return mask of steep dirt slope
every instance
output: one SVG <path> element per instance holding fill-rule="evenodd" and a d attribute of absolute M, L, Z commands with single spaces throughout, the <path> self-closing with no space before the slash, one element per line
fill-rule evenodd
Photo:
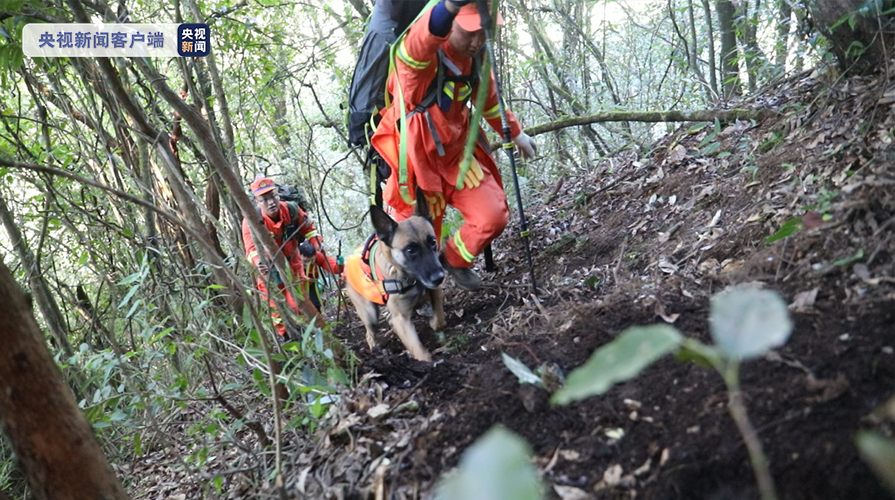
<path fill-rule="evenodd" d="M 476 294 L 449 288 L 447 337 L 439 341 L 421 319 L 417 323 L 424 343 L 437 355 L 433 366 L 409 360 L 395 336 L 384 334 L 380 351 L 367 353 L 357 319 L 339 332 L 357 349 L 368 378 L 331 416 L 335 427 L 315 453 L 303 452 L 297 467 L 324 474 L 306 476 L 301 485 L 314 496 L 366 498 L 377 484 L 395 498 L 427 498 L 438 476 L 455 465 L 464 449 L 496 422 L 504 424 L 530 441 L 552 498 L 744 498 L 758 498 L 743 442 L 727 412 L 725 387 L 717 373 L 667 359 L 604 395 L 562 408 L 550 408 L 545 392 L 521 385 L 500 361 L 503 351 L 533 367 L 550 361 L 567 373 L 628 326 L 672 320 L 686 334 L 708 342 L 708 297 L 732 284 L 749 283 L 779 291 L 791 305 L 796 327 L 789 343 L 770 356 L 744 365 L 742 381 L 750 414 L 771 460 L 772 471 L 782 498 L 886 498 L 884 491 L 857 455 L 851 440 L 857 429 L 879 425 L 866 416 L 895 393 L 895 237 L 895 178 L 893 138 L 893 82 L 882 77 L 827 83 L 805 76 L 779 86 L 772 101 L 750 104 L 776 109 L 779 114 L 760 123 L 736 123 L 696 130 L 688 125 L 659 142 L 648 156 L 622 156 L 596 166 L 590 176 L 567 180 L 557 201 L 530 210 L 541 300 L 531 298 L 522 248 L 510 231 L 495 244 L 500 271 L 487 277 L 491 285 Z M 624 480 L 612 487 L 600 480 L 612 466 L 621 466 Z M 369 408 L 396 408 L 414 410 L 371 418 Z M 782 227 L 798 228 L 791 237 L 765 242 Z M 784 223 L 801 216 L 801 225 Z"/>

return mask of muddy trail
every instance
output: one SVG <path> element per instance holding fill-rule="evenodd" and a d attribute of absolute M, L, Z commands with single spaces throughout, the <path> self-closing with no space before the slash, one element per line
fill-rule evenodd
<path fill-rule="evenodd" d="M 566 374 L 627 327 L 669 321 L 687 335 L 708 343 L 708 298 L 729 285 L 746 283 L 778 291 L 790 305 L 796 327 L 788 343 L 764 358 L 745 363 L 741 372 L 746 405 L 771 462 L 771 470 L 782 498 L 889 498 L 852 445 L 856 430 L 892 426 L 870 414 L 895 393 L 895 167 L 893 99 L 882 92 L 893 83 L 878 77 L 827 84 L 804 75 L 778 87 L 774 101 L 746 104 L 776 109 L 780 114 L 758 123 L 741 122 L 696 130 L 688 124 L 659 142 L 647 157 L 619 157 L 595 167 L 593 174 L 551 188 L 564 194 L 530 209 L 535 267 L 541 290 L 540 301 L 531 296 L 523 249 L 511 229 L 494 244 L 499 272 L 485 275 L 487 287 L 472 293 L 447 285 L 447 334 L 439 340 L 421 316 L 414 322 L 435 361 L 432 365 L 411 360 L 396 337 L 383 329 L 376 352 L 368 352 L 357 317 L 337 331 L 361 357 L 363 381 L 330 415 L 332 425 L 321 432 L 321 444 L 301 454 L 296 464 L 305 472 L 299 488 L 312 498 L 429 498 L 439 476 L 456 465 L 464 449 L 494 424 L 501 423 L 528 440 L 551 498 L 575 499 L 596 498 L 759 498 L 745 447 L 728 412 L 726 388 L 717 372 L 666 358 L 606 394 L 564 407 L 550 407 L 547 391 L 520 383 L 501 361 L 502 351 L 532 367 L 553 362 Z M 791 218 L 802 218 L 793 235 L 766 243 Z"/>

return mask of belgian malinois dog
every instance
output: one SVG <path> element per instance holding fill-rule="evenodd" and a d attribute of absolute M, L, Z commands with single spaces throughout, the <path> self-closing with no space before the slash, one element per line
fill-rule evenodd
<path fill-rule="evenodd" d="M 402 342 L 414 358 L 424 361 L 431 361 L 431 355 L 421 343 L 411 319 L 414 309 L 429 299 L 434 313 L 429 325 L 437 332 L 446 326 L 443 307 L 443 292 L 439 288 L 445 277 L 445 271 L 439 260 L 438 245 L 425 198 L 421 190 L 417 188 L 414 215 L 404 221 L 396 222 L 380 208 L 374 205 L 369 208 L 375 233 L 364 246 L 361 255 L 352 255 L 346 264 L 347 292 L 366 329 L 366 340 L 371 351 L 375 345 L 374 335 L 378 325 L 379 305 L 384 304 L 389 312 L 389 321 Z M 362 264 L 369 265 L 369 270 L 360 268 Z"/>

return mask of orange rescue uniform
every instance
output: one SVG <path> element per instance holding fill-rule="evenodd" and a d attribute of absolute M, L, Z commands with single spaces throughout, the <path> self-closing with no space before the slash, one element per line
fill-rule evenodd
<path fill-rule="evenodd" d="M 466 140 L 469 131 L 470 111 L 466 103 L 478 90 L 464 83 L 445 81 L 443 92 L 453 101 L 446 111 L 437 103 L 428 108 L 428 113 L 415 113 L 407 117 L 407 185 L 401 185 L 399 151 L 401 110 L 397 101 L 383 111 L 382 119 L 370 142 L 392 169 L 383 194 L 384 201 L 391 207 L 396 220 L 406 219 L 413 214 L 413 200 L 414 186 L 419 185 L 427 196 L 442 195 L 446 203 L 459 210 L 465 222 L 454 236 L 448 240 L 445 251 L 448 262 L 456 268 L 471 267 L 475 257 L 495 238 L 503 232 L 510 216 L 499 170 L 489 152 L 479 140 L 474 151 L 474 161 L 478 161 L 485 176 L 478 187 L 456 190 L 456 186 Z M 438 65 L 437 51 L 441 48 L 446 58 L 460 71 L 459 76 L 468 74 L 473 66 L 473 59 L 458 54 L 447 41 L 448 37 L 435 37 L 429 30 L 430 9 L 416 21 L 396 48 L 395 70 L 389 78 L 388 91 L 397 100 L 399 83 L 408 115 L 423 100 L 436 76 Z M 502 132 L 496 88 L 491 78 L 483 116 L 495 131 Z M 506 111 L 512 138 L 521 133 L 521 127 L 512 112 Z M 442 211 L 434 217 L 436 236 L 441 242 Z M 442 143 L 444 155 L 440 155 L 430 127 L 430 121 Z"/>
<path fill-rule="evenodd" d="M 262 213 L 263 223 L 270 232 L 276 244 L 286 259 L 290 267 L 294 278 L 307 281 L 308 277 L 304 271 L 297 239 L 292 239 L 283 244 L 283 233 L 287 225 L 291 224 L 290 209 L 286 202 L 279 201 L 279 221 L 274 221 Z M 292 204 L 293 210 L 297 216 L 299 227 L 298 232 L 317 249 L 322 241 L 313 222 L 297 204 Z M 246 257 L 257 270 L 261 258 L 252 237 L 248 222 L 244 219 L 242 223 L 243 242 L 246 253 Z M 286 334 L 286 327 L 280 315 L 277 311 L 273 298 L 269 295 L 265 280 L 258 278 L 256 282 L 257 290 L 269 301 L 273 323 L 282 337 Z M 297 303 L 291 291 L 279 279 L 278 288 L 283 291 L 288 305 L 295 313 L 299 314 Z M 274 271 L 271 258 L 271 270 Z"/>

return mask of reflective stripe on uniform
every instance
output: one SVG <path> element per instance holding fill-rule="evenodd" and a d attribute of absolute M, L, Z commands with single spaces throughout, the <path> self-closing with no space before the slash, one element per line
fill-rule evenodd
<path fill-rule="evenodd" d="M 319 235 L 317 230 L 312 230 L 305 235 L 305 238 L 309 240 L 315 237 L 318 237 Z"/>
<path fill-rule="evenodd" d="M 460 89 L 459 94 L 458 100 L 460 101 L 464 101 L 468 98 L 469 98 L 472 92 L 472 90 L 470 86 L 465 84 L 460 84 L 462 85 Z"/>
<path fill-rule="evenodd" d="M 460 253 L 461 257 L 465 260 L 470 263 L 474 262 L 475 256 L 470 253 L 467 249 L 464 243 L 461 238 L 459 231 L 455 233 L 453 240 L 456 246 Z"/>
<path fill-rule="evenodd" d="M 420 70 L 424 69 L 429 66 L 430 62 L 426 61 L 418 61 L 409 56 L 406 49 L 405 44 L 405 39 L 402 39 L 401 43 L 398 45 L 396 53 L 398 58 L 405 64 L 413 69 Z"/>
<path fill-rule="evenodd" d="M 258 257 L 258 252 L 254 250 L 253 250 L 247 255 L 247 259 L 249 260 L 253 260 L 254 258 Z"/>
<path fill-rule="evenodd" d="M 499 104 L 496 104 L 496 105 L 483 113 L 483 118 L 488 119 L 488 120 L 497 118 L 500 116 L 499 111 Z"/>

